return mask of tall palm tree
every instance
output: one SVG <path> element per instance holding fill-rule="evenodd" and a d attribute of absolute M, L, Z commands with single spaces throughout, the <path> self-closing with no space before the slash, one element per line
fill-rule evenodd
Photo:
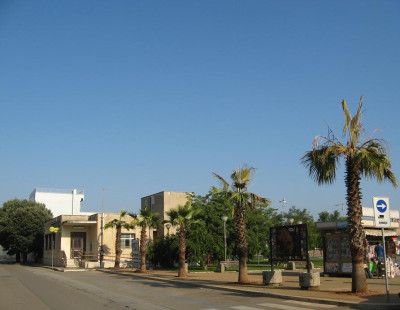
<path fill-rule="evenodd" d="M 233 212 L 236 229 L 236 243 L 239 259 L 239 270 L 238 283 L 248 283 L 247 260 L 247 246 L 245 220 L 245 208 L 254 208 L 257 201 L 261 202 L 268 205 L 270 202 L 267 198 L 263 198 L 255 194 L 248 192 L 248 187 L 255 169 L 252 167 L 248 167 L 245 165 L 233 171 L 230 177 L 232 181 L 231 185 L 221 176 L 215 173 L 212 174 L 221 182 L 221 188 L 212 187 L 211 192 L 215 194 L 224 194 L 233 205 Z"/>
<path fill-rule="evenodd" d="M 127 214 L 127 213 L 123 208 L 120 213 L 119 219 L 114 219 L 111 221 L 105 224 L 105 229 L 114 228 L 115 226 L 116 230 L 116 234 L 115 249 L 116 253 L 115 260 L 115 268 L 119 268 L 120 266 L 120 260 L 122 251 L 121 250 L 121 240 L 122 228 L 129 230 L 133 228 L 133 224 L 134 223 L 125 221 L 124 219 Z"/>
<path fill-rule="evenodd" d="M 178 277 L 186 277 L 187 275 L 185 266 L 186 254 L 186 233 L 190 226 L 199 222 L 193 218 L 200 212 L 200 209 L 195 209 L 192 204 L 192 198 L 188 196 L 188 200 L 184 206 L 180 205 L 175 209 L 173 209 L 166 211 L 166 215 L 170 218 L 166 222 L 170 223 L 173 226 L 179 226 L 178 232 L 179 248 L 179 264 Z"/>
<path fill-rule="evenodd" d="M 159 214 L 151 212 L 148 208 L 147 201 L 144 207 L 140 210 L 140 214 L 139 216 L 135 214 L 129 214 L 137 221 L 136 223 L 141 227 L 140 246 L 141 261 L 140 272 L 146 272 L 146 257 L 147 243 L 147 239 L 146 228 L 155 228 L 159 227 L 162 223 L 161 219 Z"/>
<path fill-rule="evenodd" d="M 391 163 L 388 155 L 385 141 L 381 139 L 375 139 L 371 137 L 364 139 L 361 137 L 364 131 L 361 121 L 363 98 L 361 96 L 358 108 L 357 113 L 352 117 L 345 100 L 342 100 L 341 104 L 344 114 L 345 123 L 343 129 L 343 136 L 345 140 L 343 143 L 336 137 L 330 128 L 328 137 L 318 136 L 314 138 L 313 147 L 311 151 L 306 152 L 302 158 L 302 162 L 308 169 L 309 175 L 313 179 L 320 185 L 326 183 L 331 184 L 335 180 L 336 174 L 336 168 L 341 157 L 345 160 L 345 182 L 347 190 L 346 195 L 348 220 L 349 222 L 348 230 L 350 237 L 350 245 L 352 261 L 352 292 L 357 293 L 362 293 L 368 290 L 363 264 L 363 231 L 361 223 L 362 209 L 361 203 L 362 195 L 360 185 L 361 176 L 368 178 L 376 178 L 379 183 L 385 180 L 390 181 L 396 188 L 397 184 L 396 178 L 391 169 Z"/>

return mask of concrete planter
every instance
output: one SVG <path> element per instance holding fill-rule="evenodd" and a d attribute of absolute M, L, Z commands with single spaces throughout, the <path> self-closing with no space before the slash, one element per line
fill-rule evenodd
<path fill-rule="evenodd" d="M 312 290 L 318 290 L 320 285 L 320 273 L 318 272 L 312 272 L 308 273 L 304 273 L 300 274 L 299 279 L 299 284 L 301 288 L 301 289 Z"/>
<path fill-rule="evenodd" d="M 226 264 L 224 263 L 218 263 L 217 268 L 217 272 L 224 273 L 226 269 Z"/>
<path fill-rule="evenodd" d="M 279 286 L 282 282 L 282 271 L 280 270 L 276 270 L 274 271 L 263 271 L 263 283 L 264 285 L 273 286 Z"/>

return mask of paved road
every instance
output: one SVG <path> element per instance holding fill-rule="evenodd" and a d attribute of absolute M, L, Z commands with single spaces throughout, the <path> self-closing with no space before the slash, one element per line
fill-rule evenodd
<path fill-rule="evenodd" d="M 247 296 L 243 294 L 217 290 L 197 288 L 178 283 L 165 283 L 151 280 L 112 274 L 107 274 L 94 271 L 86 272 L 60 272 L 38 267 L 31 267 L 16 265 L 0 265 L 0 310 L 46 310 L 50 309 L 59 310 L 87 310 L 96 309 L 157 310 L 161 309 L 204 310 L 219 309 L 242 310 L 255 310 L 278 309 L 288 310 L 303 309 L 350 309 L 330 305 L 301 302 L 262 297 Z"/>

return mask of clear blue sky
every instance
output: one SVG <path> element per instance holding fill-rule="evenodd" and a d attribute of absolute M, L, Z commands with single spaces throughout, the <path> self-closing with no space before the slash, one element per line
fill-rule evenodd
<path fill-rule="evenodd" d="M 322 211 L 340 209 L 334 205 L 345 202 L 344 174 L 341 168 L 334 185 L 319 186 L 310 179 L 299 161 L 304 152 L 311 149 L 314 136 L 327 134 L 327 123 L 340 135 L 343 123 L 340 101 L 345 98 L 354 114 L 361 94 L 365 96 L 363 121 L 368 135 L 375 127 L 383 130 L 376 136 L 385 138 L 390 144 L 393 169 L 400 180 L 400 56 L 400 1 L 392 1 L 66 1 L 0 1 L 0 140 L 0 203 L 15 198 L 27 198 L 35 187 L 85 189 L 84 211 L 101 211 L 102 188 L 106 188 L 105 207 L 106 212 L 117 212 L 122 208 L 137 212 L 141 197 L 160 191 L 193 191 L 197 194 L 206 194 L 211 186 L 216 184 L 212 171 L 228 177 L 233 169 L 244 162 L 258 169 L 250 190 L 271 199 L 274 207 L 281 208 L 280 200 L 285 196 L 288 207 L 306 208 L 314 215 Z M 363 205 L 372 205 L 372 195 L 390 196 L 391 209 L 400 209 L 400 193 L 390 185 L 362 180 Z"/>

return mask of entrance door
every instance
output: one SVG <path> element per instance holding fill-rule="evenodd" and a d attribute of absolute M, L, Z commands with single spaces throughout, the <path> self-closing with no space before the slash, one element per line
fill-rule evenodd
<path fill-rule="evenodd" d="M 84 251 L 85 251 L 86 233 L 84 232 L 71 232 L 71 258 L 77 258 L 82 256 Z"/>

